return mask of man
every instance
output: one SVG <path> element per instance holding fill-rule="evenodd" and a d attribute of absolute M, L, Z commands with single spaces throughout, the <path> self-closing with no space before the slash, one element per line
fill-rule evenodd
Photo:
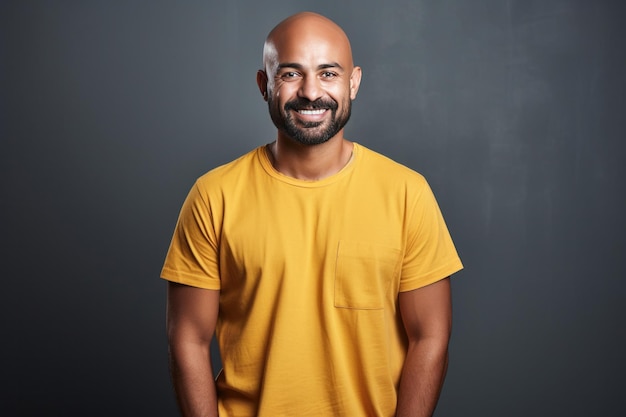
<path fill-rule="evenodd" d="M 285 19 L 269 33 L 264 48 L 264 69 L 257 72 L 257 82 L 278 132 L 276 140 L 202 176 L 193 187 L 182 208 L 161 277 L 169 280 L 167 324 L 173 382 L 183 416 L 190 416 L 429 416 L 433 413 L 445 375 L 451 320 L 449 275 L 462 268 L 437 204 L 424 178 L 413 171 L 342 137 L 361 79 L 361 69 L 353 65 L 349 40 L 334 22 L 314 13 L 301 13 Z M 212 377 L 209 344 L 215 329 L 224 367 L 215 383 Z"/>

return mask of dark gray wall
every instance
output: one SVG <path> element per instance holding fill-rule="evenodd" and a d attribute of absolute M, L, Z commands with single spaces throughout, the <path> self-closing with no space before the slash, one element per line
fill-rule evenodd
<path fill-rule="evenodd" d="M 353 1 L 175 2 L 137 1 L 3 1 L 0 6 L 0 95 L 2 252 L 0 372 L 3 383 L 0 414 L 8 416 L 172 416 L 175 406 L 168 379 L 164 330 L 165 283 L 157 279 L 181 202 L 195 177 L 275 137 L 255 82 L 264 36 L 275 23 L 292 13 L 309 8 L 327 15 L 342 25 L 352 39 L 356 62 L 364 68 L 364 79 L 346 135 L 423 173 L 432 184 L 466 267 L 453 281 L 455 310 L 450 369 L 437 416 L 622 416 L 623 411 L 626 293 L 623 255 L 625 248 L 624 123 L 626 88 L 625 7 L 619 1 L 462 1 Z"/>

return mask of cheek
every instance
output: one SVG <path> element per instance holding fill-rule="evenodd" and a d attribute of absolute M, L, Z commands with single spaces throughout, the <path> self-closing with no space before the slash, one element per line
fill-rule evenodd
<path fill-rule="evenodd" d="M 287 96 L 292 88 L 291 84 L 280 81 L 279 81 L 275 83 L 274 95 L 278 98 L 278 97 Z"/>
<path fill-rule="evenodd" d="M 342 83 L 341 85 L 335 85 L 326 89 L 328 95 L 339 104 L 343 104 L 351 100 L 352 96 L 350 86 Z"/>
<path fill-rule="evenodd" d="M 274 100 L 277 107 L 282 107 L 282 105 L 283 97 L 287 96 L 284 89 L 280 86 L 276 86 L 278 87 L 273 91 L 273 100 Z"/>

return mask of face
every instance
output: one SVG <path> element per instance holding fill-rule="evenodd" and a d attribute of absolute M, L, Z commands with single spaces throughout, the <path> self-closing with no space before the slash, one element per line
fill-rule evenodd
<path fill-rule="evenodd" d="M 259 88 L 266 88 L 269 113 L 280 134 L 304 145 L 315 145 L 323 143 L 338 135 L 350 118 L 351 110 L 351 101 L 355 98 L 360 78 L 360 69 L 353 67 L 349 44 L 337 40 L 337 32 L 330 29 L 330 33 L 323 33 L 324 28 L 317 27 L 312 30 L 307 26 L 300 25 L 297 29 L 283 35 L 265 48 L 266 72 L 260 76 Z"/>
<path fill-rule="evenodd" d="M 312 101 L 308 98 L 296 94 L 294 98 L 285 101 L 281 101 L 270 94 L 268 98 L 268 106 L 271 119 L 279 131 L 301 144 L 310 145 L 315 145 L 323 143 L 335 136 L 341 131 L 351 116 L 351 100 L 344 97 L 335 98 L 329 95 L 320 97 Z M 291 71 L 284 75 L 290 78 L 301 76 Z M 330 78 L 336 76 L 331 71 L 322 76 Z"/>

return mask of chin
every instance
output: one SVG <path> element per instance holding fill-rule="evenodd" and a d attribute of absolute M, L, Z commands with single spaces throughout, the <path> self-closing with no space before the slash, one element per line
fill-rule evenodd
<path fill-rule="evenodd" d="M 332 135 L 328 134 L 314 135 L 304 135 L 299 132 L 294 134 L 289 134 L 290 138 L 294 141 L 306 145 L 313 146 L 322 144 L 328 142 L 336 133 Z M 289 133 L 294 133 L 293 131 Z"/>

